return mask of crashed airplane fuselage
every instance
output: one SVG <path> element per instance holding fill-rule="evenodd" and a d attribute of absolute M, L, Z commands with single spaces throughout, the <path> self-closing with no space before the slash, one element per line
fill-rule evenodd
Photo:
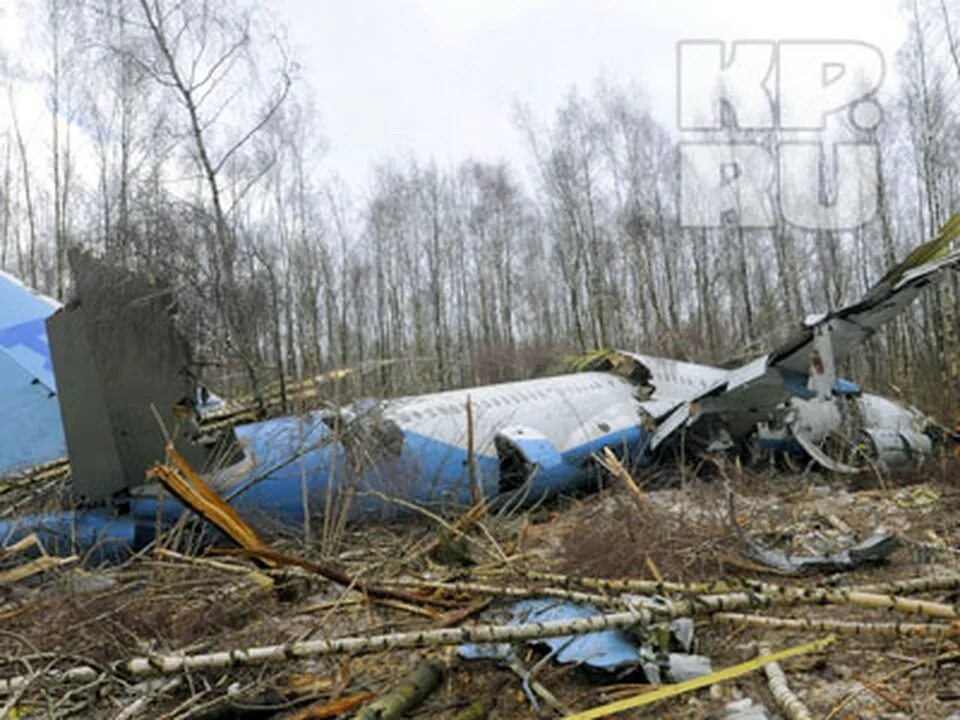
<path fill-rule="evenodd" d="M 79 301 L 57 312 L 48 325 L 61 392 L 59 399 L 76 491 L 86 509 L 22 518 L 0 525 L 2 536 L 7 542 L 29 531 L 40 532 L 48 545 L 66 537 L 71 545 L 97 545 L 101 557 L 140 546 L 184 512 L 184 506 L 143 478 L 152 463 L 162 460 L 166 426 L 219 494 L 256 527 L 272 522 L 299 523 L 308 515 L 336 513 L 346 517 L 394 515 L 413 503 L 437 506 L 465 505 L 482 495 L 519 503 L 585 488 L 598 477 L 595 454 L 607 447 L 629 465 L 647 464 L 679 447 L 712 451 L 759 447 L 802 462 L 812 460 L 835 470 L 854 472 L 857 453 L 888 465 L 921 457 L 932 449 L 925 416 L 914 410 L 862 392 L 855 384 L 836 378 L 836 365 L 947 271 L 960 265 L 960 253 L 946 250 L 960 231 L 960 218 L 954 217 L 939 235 L 889 272 L 857 303 L 809 320 L 789 343 L 740 367 L 726 369 L 624 352 L 596 352 L 573 374 L 384 401 L 356 403 L 335 413 L 325 410 L 238 426 L 229 441 L 210 439 L 201 416 L 186 419 L 169 406 L 174 398 L 197 397 L 186 351 L 172 350 L 157 358 L 156 337 L 168 338 L 170 348 L 180 347 L 166 312 L 175 303 L 157 301 L 169 291 L 152 286 L 140 290 L 125 274 L 101 277 L 88 258 L 78 280 Z M 97 322 L 97 313 L 110 311 L 116 323 Z M 110 300 L 114 288 L 121 288 L 121 303 Z M 141 334 L 126 332 L 125 316 Z M 0 471 L 13 468 L 0 455 Z M 151 301 L 133 301 L 138 291 Z"/>

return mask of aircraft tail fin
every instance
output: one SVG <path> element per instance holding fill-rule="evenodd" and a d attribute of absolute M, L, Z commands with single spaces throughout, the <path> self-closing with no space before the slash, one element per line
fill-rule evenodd
<path fill-rule="evenodd" d="M 47 321 L 51 354 L 59 392 L 60 407 L 76 492 L 89 500 L 105 500 L 128 488 L 145 482 L 145 471 L 164 457 L 165 433 L 173 434 L 178 448 L 194 467 L 207 468 L 210 449 L 198 442 L 200 434 L 196 422 L 197 382 L 193 372 L 189 347 L 174 322 L 176 306 L 172 288 L 153 277 L 137 274 L 75 249 L 69 256 L 76 288 L 74 299 Z"/>

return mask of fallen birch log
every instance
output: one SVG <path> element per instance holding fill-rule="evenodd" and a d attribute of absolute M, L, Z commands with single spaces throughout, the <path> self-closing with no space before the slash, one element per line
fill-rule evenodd
<path fill-rule="evenodd" d="M 767 678 L 769 688 L 774 699 L 790 720 L 812 720 L 812 715 L 796 694 L 792 691 L 787 683 L 785 675 L 779 663 L 774 661 L 763 666 L 763 670 Z M 769 656 L 771 651 L 769 645 L 761 645 L 758 649 L 759 656 Z"/>
<path fill-rule="evenodd" d="M 92 682 L 101 674 L 95 668 L 88 666 L 77 666 L 64 671 L 51 671 L 42 676 L 64 683 L 87 683 Z M 0 694 L 11 694 L 20 690 L 36 678 L 36 674 L 25 674 L 8 678 L 0 679 Z"/>
<path fill-rule="evenodd" d="M 513 625 L 479 625 L 456 628 L 390 633 L 377 635 L 348 637 L 328 640 L 312 640 L 200 654 L 177 653 L 133 658 L 114 665 L 114 671 L 132 677 L 202 670 L 221 670 L 239 666 L 248 666 L 341 654 L 363 654 L 432 646 L 449 646 L 467 643 L 502 643 L 581 634 L 610 629 L 620 629 L 651 622 L 655 617 L 648 609 L 639 608 L 634 610 L 575 619 Z M 94 679 L 98 672 L 90 666 L 80 666 L 51 676 L 64 682 L 82 682 Z M 0 694 L 8 694 L 17 690 L 32 679 L 30 674 L 0 680 Z"/>
<path fill-rule="evenodd" d="M 188 670 L 219 669 L 242 665 L 252 665 L 325 655 L 371 653 L 418 647 L 456 645 L 467 643 L 505 643 L 581 634 L 610 629 L 621 629 L 681 617 L 710 614 L 737 609 L 813 603 L 854 604 L 862 607 L 894 609 L 915 614 L 928 614 L 934 617 L 957 618 L 953 606 L 888 596 L 832 591 L 791 591 L 774 596 L 744 593 L 696 597 L 673 602 L 651 603 L 625 611 L 569 620 L 509 625 L 478 625 L 455 628 L 404 632 L 323 640 L 315 640 L 194 655 L 172 654 L 130 659 L 117 668 L 132 676 Z"/>
<path fill-rule="evenodd" d="M 718 594 L 748 590 L 763 593 L 806 590 L 806 588 L 782 585 L 746 579 L 735 579 L 696 583 L 686 583 L 633 579 L 607 579 L 557 574 L 513 567 L 511 571 L 529 579 L 557 584 L 566 589 L 574 587 L 590 588 L 607 592 L 630 592 L 646 594 L 669 595 L 679 594 L 688 595 Z M 880 583 L 822 589 L 829 589 L 839 592 L 859 592 L 886 595 L 912 595 L 928 592 L 947 591 L 960 589 L 960 574 L 947 574 L 938 576 L 923 577 Z"/>
<path fill-rule="evenodd" d="M 785 618 L 735 613 L 717 613 L 710 617 L 714 622 L 742 626 L 750 626 L 768 629 L 807 632 L 830 632 L 838 635 L 892 637 L 908 636 L 921 637 L 953 637 L 960 636 L 960 624 L 840 621 L 827 619 L 807 618 Z"/>
<path fill-rule="evenodd" d="M 223 669 L 245 665 L 253 665 L 340 654 L 362 654 L 423 647 L 457 645 L 467 643 L 505 643 L 589 633 L 600 630 L 620 629 L 651 622 L 655 617 L 648 609 L 640 608 L 634 610 L 568 620 L 512 625 L 478 625 L 455 628 L 402 632 L 321 640 L 313 640 L 200 654 L 171 654 L 134 658 L 116 665 L 117 671 L 136 677 L 157 673 L 164 674 L 193 670 Z"/>
<path fill-rule="evenodd" d="M 710 594 L 743 589 L 749 585 L 736 580 L 732 581 L 725 580 L 699 583 L 680 583 L 665 581 L 630 579 L 607 579 L 565 575 L 515 567 L 511 567 L 510 571 L 528 579 L 559 584 L 565 589 L 573 587 L 586 587 L 611 592 L 630 592 L 661 595 L 680 594 Z"/>
<path fill-rule="evenodd" d="M 384 585 L 436 590 L 461 594 L 480 594 L 519 598 L 538 597 L 548 597 L 566 600 L 571 602 L 604 606 L 615 605 L 624 606 L 629 600 L 615 596 L 556 588 L 519 587 L 503 586 L 469 582 L 441 582 L 414 580 L 401 581 L 396 580 L 382 583 Z"/>
<path fill-rule="evenodd" d="M 703 594 L 668 600 L 635 597 L 618 599 L 601 595 L 581 594 L 563 589 L 483 585 L 470 583 L 423 583 L 427 587 L 431 587 L 462 591 L 469 591 L 513 597 L 549 596 L 601 605 L 617 604 L 643 606 L 664 619 L 746 609 L 818 604 L 849 605 L 868 608 L 893 610 L 908 614 L 945 619 L 958 620 L 960 616 L 954 606 L 931 601 L 843 589 L 821 588 L 802 588 L 765 584 L 762 591 L 743 591 L 715 594 Z"/>
<path fill-rule="evenodd" d="M 769 586 L 764 592 L 750 593 L 743 592 L 720 595 L 695 596 L 691 598 L 672 602 L 674 606 L 690 605 L 689 615 L 700 614 L 754 607 L 775 607 L 818 604 L 845 605 L 876 609 L 895 610 L 906 614 L 953 620 L 960 619 L 960 615 L 953 605 L 904 597 L 838 589 L 815 588 L 801 589 L 782 586 Z"/>
<path fill-rule="evenodd" d="M 921 577 L 883 583 L 868 584 L 853 586 L 848 589 L 856 591 L 883 594 L 910 595 L 927 592 L 950 591 L 960 588 L 960 574 L 948 574 L 937 576 Z"/>

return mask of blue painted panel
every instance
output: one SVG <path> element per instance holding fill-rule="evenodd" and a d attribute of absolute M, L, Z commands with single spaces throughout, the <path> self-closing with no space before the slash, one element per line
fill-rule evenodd
<path fill-rule="evenodd" d="M 16 472 L 28 466 L 57 459 L 67 455 L 44 320 L 58 308 L 57 303 L 32 292 L 8 275 L 0 272 L 0 476 Z"/>
<path fill-rule="evenodd" d="M 855 382 L 842 378 L 838 378 L 834 385 L 833 391 L 839 395 L 857 395 L 862 393 L 862 388 Z"/>
<path fill-rule="evenodd" d="M 26 467 L 67 456 L 66 445 L 57 397 L 49 388 L 34 378 L 20 365 L 0 350 L 0 476 L 13 473 Z"/>
<path fill-rule="evenodd" d="M 806 374 L 797 373 L 786 370 L 780 369 L 783 379 L 783 389 L 793 395 L 802 399 L 812 399 L 816 397 L 816 393 L 806 386 L 809 378 Z M 856 395 L 862 393 L 862 389 L 856 382 L 841 378 L 837 378 L 832 391 L 838 395 Z"/>
<path fill-rule="evenodd" d="M 527 462 L 536 465 L 542 470 L 546 470 L 563 463 L 563 457 L 553 443 L 543 435 L 524 435 L 520 429 L 507 433 L 503 433 L 499 436 L 507 440 L 522 453 Z"/>
<path fill-rule="evenodd" d="M 59 303 L 33 292 L 11 276 L 0 272 L 0 347 L 49 388 L 56 389 L 44 321 L 59 308 Z"/>
<path fill-rule="evenodd" d="M 37 318 L 20 324 L 0 329 L 0 352 L 4 352 L 19 364 L 32 376 L 38 379 L 50 390 L 56 390 L 55 380 L 46 331 L 45 318 Z"/>
<path fill-rule="evenodd" d="M 37 535 L 46 552 L 53 555 L 67 555 L 75 553 L 84 553 L 86 562 L 94 564 L 119 561 L 128 557 L 131 551 L 144 545 L 152 535 L 152 528 L 137 526 L 132 516 L 115 516 L 110 512 L 90 510 L 86 511 L 51 513 L 23 516 L 10 520 L 0 521 L 0 545 L 7 546 L 33 533 Z"/>
<path fill-rule="evenodd" d="M 56 301 L 33 292 L 16 279 L 6 273 L 0 272 L 0 328 L 16 325 L 38 318 L 45 318 L 52 314 L 59 306 Z"/>
<path fill-rule="evenodd" d="M 634 638 L 624 630 L 615 629 L 597 631 L 576 636 L 572 635 L 540 639 L 533 642 L 549 646 L 557 662 L 584 664 L 609 671 L 640 666 L 644 659 L 643 655 Z M 557 621 L 568 621 L 589 618 L 600 612 L 592 606 L 547 599 L 531 599 L 519 602 L 514 606 L 511 625 Z M 458 654 L 468 659 L 507 656 L 511 650 L 509 645 L 466 644 L 458 647 Z"/>

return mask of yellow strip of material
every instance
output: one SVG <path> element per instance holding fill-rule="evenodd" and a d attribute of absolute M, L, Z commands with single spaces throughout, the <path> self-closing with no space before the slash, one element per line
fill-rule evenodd
<path fill-rule="evenodd" d="M 592 720 L 649 704 L 737 677 L 759 669 L 768 664 L 781 661 L 794 656 L 820 651 L 833 643 L 836 639 L 833 634 L 825 638 L 752 659 L 746 662 L 723 669 L 711 674 L 673 685 L 667 685 L 650 692 L 590 709 L 585 711 L 566 716 L 563 720 Z"/>

